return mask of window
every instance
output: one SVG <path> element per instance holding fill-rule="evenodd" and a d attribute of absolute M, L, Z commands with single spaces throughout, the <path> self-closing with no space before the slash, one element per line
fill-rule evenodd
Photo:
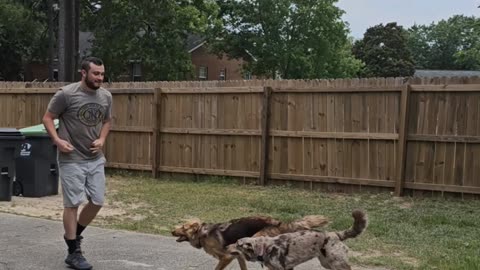
<path fill-rule="evenodd" d="M 208 76 L 208 71 L 207 67 L 204 66 L 200 66 L 199 69 L 198 79 L 203 80 L 207 80 Z"/>
<path fill-rule="evenodd" d="M 224 68 L 220 70 L 219 79 L 220 80 L 226 80 L 226 68 Z"/>
<path fill-rule="evenodd" d="M 247 80 L 251 80 L 252 78 L 251 72 L 247 71 L 244 73 L 244 79 Z"/>
<path fill-rule="evenodd" d="M 133 63 L 132 64 L 132 81 L 141 81 L 142 77 L 142 75 L 141 64 L 137 62 Z"/>

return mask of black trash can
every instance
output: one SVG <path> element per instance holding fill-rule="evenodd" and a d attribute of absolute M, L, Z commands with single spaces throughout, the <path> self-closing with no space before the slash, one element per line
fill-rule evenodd
<path fill-rule="evenodd" d="M 0 128 L 0 201 L 11 201 L 13 184 L 13 179 L 14 181 L 16 171 L 15 164 L 15 159 L 19 156 L 20 146 L 24 139 L 24 136 L 17 129 L 13 128 Z"/>
<path fill-rule="evenodd" d="M 19 157 L 15 160 L 16 166 L 16 176 L 13 188 L 13 194 L 17 196 L 21 195 L 25 197 L 40 197 L 58 194 L 59 177 L 58 173 L 57 152 L 57 147 L 52 141 L 44 128 L 43 124 L 20 129 L 20 132 L 26 137 L 21 146 Z"/>

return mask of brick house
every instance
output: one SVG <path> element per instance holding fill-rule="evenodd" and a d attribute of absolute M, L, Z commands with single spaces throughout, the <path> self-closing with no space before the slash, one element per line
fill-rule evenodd
<path fill-rule="evenodd" d="M 190 80 L 237 80 L 250 79 L 253 77 L 248 73 L 243 72 L 243 68 L 244 60 L 230 59 L 226 56 L 220 57 L 207 51 L 205 39 L 192 35 L 187 39 L 187 49 L 191 56 L 191 60 L 194 67 L 194 77 Z M 28 63 L 25 69 L 25 81 L 34 81 L 32 80 L 45 81 L 48 77 L 48 65 L 44 64 Z M 124 76 L 121 76 L 120 81 L 141 81 L 143 76 L 142 72 L 141 61 L 131 60 L 128 69 L 130 72 Z M 80 59 L 89 54 L 91 46 L 92 34 L 88 32 L 80 32 L 79 43 Z M 53 72 L 58 72 L 55 68 Z M 58 64 L 55 61 L 54 65 Z"/>
<path fill-rule="evenodd" d="M 230 59 L 225 55 L 218 57 L 217 55 L 210 53 L 206 47 L 206 43 L 203 39 L 193 36 L 188 39 L 188 52 L 190 53 L 192 62 L 195 68 L 195 76 L 194 80 L 239 80 L 252 79 L 252 76 L 248 72 L 244 72 L 243 67 L 245 60 L 237 59 Z"/>

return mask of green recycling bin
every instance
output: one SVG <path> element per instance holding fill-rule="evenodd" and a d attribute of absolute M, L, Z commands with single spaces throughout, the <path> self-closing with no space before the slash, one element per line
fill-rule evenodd
<path fill-rule="evenodd" d="M 0 128 L 0 201 L 11 201 L 12 193 L 13 181 L 15 177 L 15 158 L 18 156 L 21 144 L 24 139 L 24 137 L 17 129 L 13 128 Z"/>
<path fill-rule="evenodd" d="M 18 157 L 15 161 L 16 173 L 16 177 L 13 186 L 13 195 L 17 196 L 32 197 L 40 197 L 58 194 L 58 185 L 59 181 L 57 155 L 57 147 L 51 140 L 43 124 L 32 126 L 18 130 L 26 137 L 20 147 L 20 152 Z M 58 120 L 55 121 L 56 128 L 58 128 Z"/>

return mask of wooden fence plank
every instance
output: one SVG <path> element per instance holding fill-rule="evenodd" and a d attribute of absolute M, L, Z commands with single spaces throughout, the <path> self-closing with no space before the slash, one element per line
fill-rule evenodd
<path fill-rule="evenodd" d="M 269 158 L 270 148 L 269 150 L 270 142 L 269 140 L 270 136 L 269 132 L 270 130 L 270 117 L 271 113 L 270 112 L 272 89 L 269 87 L 265 87 L 264 89 L 262 111 L 262 124 L 261 131 L 262 135 L 261 142 L 261 148 L 260 169 L 259 184 L 263 186 L 266 184 L 267 179 L 268 175 L 267 176 L 268 170 Z"/>
<path fill-rule="evenodd" d="M 403 87 L 399 86 L 395 87 L 365 87 L 353 88 L 355 87 L 349 88 L 336 88 L 338 87 L 333 88 L 311 87 L 306 88 L 296 87 L 292 88 L 288 87 L 277 87 L 273 88 L 273 92 L 280 93 L 338 93 L 353 93 L 376 92 L 400 92 Z"/>
<path fill-rule="evenodd" d="M 184 173 L 195 174 L 210 175 L 225 176 L 240 177 L 244 177 L 259 178 L 259 172 L 251 171 L 240 171 L 234 170 L 216 169 L 194 168 L 181 167 L 167 166 L 160 166 L 159 169 L 163 172 Z"/>
<path fill-rule="evenodd" d="M 162 104 L 162 98 L 161 88 L 155 89 L 153 102 L 152 103 L 153 109 L 152 107 L 153 130 L 151 147 L 152 159 L 152 178 L 159 178 L 159 173 L 158 168 L 161 163 L 161 148 L 162 146 L 160 142 L 160 134 L 159 127 L 161 127 L 161 123 L 160 121 L 162 117 L 158 117 L 162 110 L 161 106 Z"/>
<path fill-rule="evenodd" d="M 311 175 L 289 174 L 278 174 L 272 173 L 270 176 L 271 179 L 286 180 L 303 181 L 307 181 L 329 183 L 337 183 L 342 184 L 361 185 L 372 186 L 385 187 L 394 187 L 395 183 L 391 181 L 371 179 L 351 178 L 347 177 L 329 176 L 315 176 Z"/>
<path fill-rule="evenodd" d="M 410 85 L 411 89 L 411 91 L 416 92 L 476 92 L 480 91 L 480 84 L 448 84 L 440 85 L 436 84 L 424 85 L 418 85 L 412 84 L 414 85 Z"/>
<path fill-rule="evenodd" d="M 405 188 L 420 190 L 434 191 L 451 192 L 463 193 L 476 194 L 480 194 L 480 187 L 465 186 L 447 185 L 440 185 L 424 183 L 405 183 Z"/>
<path fill-rule="evenodd" d="M 150 133 L 154 132 L 154 128 L 150 127 L 140 126 L 126 126 L 114 125 L 110 130 L 110 131 L 117 132 L 137 133 Z"/>
<path fill-rule="evenodd" d="M 398 149 L 399 149 L 397 161 L 396 181 L 395 188 L 395 196 L 402 196 L 405 182 L 406 154 L 407 156 L 407 137 L 409 124 L 408 121 L 409 117 L 409 113 L 410 87 L 406 86 L 402 92 L 401 96 L 400 107 L 400 112 L 399 137 L 399 144 Z"/>
<path fill-rule="evenodd" d="M 203 88 L 189 87 L 187 88 L 162 88 L 162 92 L 165 94 L 241 94 L 262 93 L 263 91 L 263 87 L 232 87 L 210 88 Z"/>

